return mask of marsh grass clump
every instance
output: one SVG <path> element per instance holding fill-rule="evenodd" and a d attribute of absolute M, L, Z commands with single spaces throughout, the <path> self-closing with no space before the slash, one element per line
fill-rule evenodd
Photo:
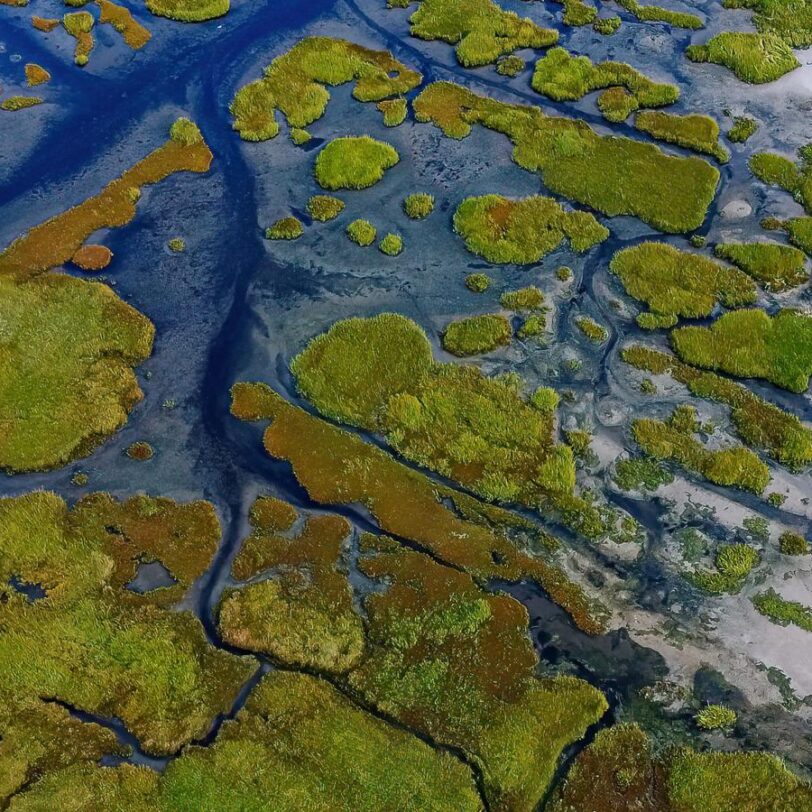
<path fill-rule="evenodd" d="M 719 302 L 727 307 L 740 307 L 755 302 L 757 289 L 751 278 L 740 270 L 725 266 L 702 255 L 680 250 L 666 243 L 645 242 L 615 253 L 610 263 L 610 271 L 619 277 L 627 293 L 634 298 L 647 304 L 652 312 L 638 315 L 638 324 L 646 329 L 674 326 L 678 317 L 699 318 L 709 316 Z"/>
<path fill-rule="evenodd" d="M 96 0 L 100 9 L 99 24 L 110 24 L 122 37 L 127 45 L 133 50 L 139 50 L 144 47 L 151 38 L 151 33 L 133 17 L 129 9 L 110 0 Z"/>
<path fill-rule="evenodd" d="M 415 220 L 421 220 L 426 218 L 433 212 L 435 205 L 435 199 L 433 195 L 426 193 L 414 193 L 407 196 L 403 202 L 403 209 L 409 218 Z"/>
<path fill-rule="evenodd" d="M 46 33 L 48 33 L 56 29 L 60 23 L 60 19 L 50 18 L 44 18 L 33 14 L 32 19 L 32 26 L 37 30 Z"/>
<path fill-rule="evenodd" d="M 709 704 L 698 712 L 694 718 L 697 725 L 700 729 L 708 731 L 713 730 L 729 730 L 735 726 L 737 719 L 737 715 L 735 711 L 730 708 L 723 705 L 713 704 Z"/>
<path fill-rule="evenodd" d="M 341 85 L 356 80 L 352 97 L 363 102 L 377 102 L 406 93 L 419 85 L 423 77 L 399 62 L 388 52 L 371 50 L 345 40 L 322 37 L 309 37 L 300 41 L 287 52 L 275 58 L 266 69 L 262 78 L 239 89 L 230 105 L 234 128 L 244 140 L 261 141 L 275 137 L 280 129 L 275 117 L 277 109 L 284 115 L 290 127 L 304 129 L 322 117 L 330 98 L 327 87 Z"/>
<path fill-rule="evenodd" d="M 203 142 L 202 134 L 196 124 L 187 118 L 181 116 L 172 125 L 170 129 L 170 138 L 174 141 L 184 146 L 189 147 Z"/>
<path fill-rule="evenodd" d="M 662 22 L 674 27 L 696 30 L 702 28 L 704 24 L 698 16 L 682 12 L 678 12 L 658 6 L 641 4 L 636 0 L 617 0 L 618 4 L 642 22 Z"/>
<path fill-rule="evenodd" d="M 529 286 L 512 291 L 506 291 L 500 297 L 500 303 L 505 309 L 520 312 L 538 310 L 543 308 L 545 299 L 542 291 L 537 286 Z"/>
<path fill-rule="evenodd" d="M 782 388 L 799 393 L 807 390 L 812 372 L 812 315 L 784 308 L 772 317 L 759 308 L 724 313 L 709 327 L 690 326 L 676 329 L 671 333 L 671 341 L 678 356 L 686 363 L 706 369 L 719 370 L 736 377 L 765 379 Z"/>
<path fill-rule="evenodd" d="M 125 452 L 130 459 L 137 461 L 146 461 L 151 459 L 154 455 L 154 450 L 150 443 L 143 441 L 137 441 L 128 446 Z"/>
<path fill-rule="evenodd" d="M 186 242 L 184 238 L 180 237 L 175 237 L 168 240 L 167 247 L 174 253 L 183 253 L 186 249 Z"/>
<path fill-rule="evenodd" d="M 18 96 L 11 96 L 4 100 L 0 105 L 0 109 L 7 111 L 14 112 L 41 104 L 44 100 L 40 97 Z"/>
<path fill-rule="evenodd" d="M 610 232 L 587 212 L 565 210 L 552 198 L 537 196 L 520 199 L 511 199 L 496 195 L 465 198 L 454 213 L 453 223 L 455 231 L 464 239 L 468 250 L 495 264 L 530 264 L 538 262 L 542 257 L 556 249 L 566 237 L 574 251 L 583 252 L 606 239 Z"/>
<path fill-rule="evenodd" d="M 401 236 L 390 232 L 385 235 L 378 244 L 378 249 L 387 256 L 398 256 L 403 250 L 403 240 Z"/>
<path fill-rule="evenodd" d="M 513 79 L 525 70 L 526 65 L 523 59 L 515 55 L 510 55 L 501 57 L 497 60 L 496 67 L 496 72 L 500 75 L 505 76 Z"/>
<path fill-rule="evenodd" d="M 785 531 L 779 538 L 779 548 L 781 553 L 787 555 L 805 555 L 810 553 L 810 545 L 806 538 L 800 534 L 793 531 Z"/>
<path fill-rule="evenodd" d="M 335 197 L 327 195 L 314 195 L 308 200 L 307 207 L 308 212 L 313 219 L 322 222 L 330 221 L 338 217 L 345 208 L 345 203 L 341 200 Z"/>
<path fill-rule="evenodd" d="M 726 243 L 716 245 L 714 251 L 716 256 L 735 265 L 754 279 L 766 290 L 774 292 L 781 292 L 805 283 L 809 278 L 804 253 L 799 249 L 778 243 Z"/>
<path fill-rule="evenodd" d="M 701 475 L 715 484 L 738 487 L 759 494 L 763 492 L 769 482 L 770 477 L 769 468 L 750 450 L 740 445 L 716 451 L 707 450 L 693 435 L 699 431 L 695 410 L 689 406 L 678 406 L 666 422 L 648 418 L 635 420 L 631 426 L 634 439 L 648 456 L 661 461 L 674 460 L 687 469 Z"/>
<path fill-rule="evenodd" d="M 730 9 L 754 9 L 753 20 L 759 32 L 774 34 L 784 40 L 791 48 L 806 48 L 812 45 L 812 16 L 806 3 L 802 0 L 723 0 L 723 7 Z"/>
<path fill-rule="evenodd" d="M 418 9 L 410 18 L 410 32 L 412 36 L 425 40 L 440 40 L 456 46 L 455 53 L 460 64 L 468 68 L 479 67 L 495 62 L 499 57 L 524 48 L 546 48 L 558 41 L 558 31 L 541 27 L 528 18 L 521 18 L 513 12 L 505 11 L 492 0 L 463 0 L 451 4 L 445 0 L 422 0 Z"/>
<path fill-rule="evenodd" d="M 361 219 L 357 219 L 347 226 L 346 232 L 350 239 L 361 247 L 367 247 L 371 245 L 375 242 L 377 235 L 377 230 L 369 221 Z"/>
<path fill-rule="evenodd" d="M 734 32 L 723 32 L 714 36 L 703 45 L 691 45 L 686 48 L 686 56 L 693 62 L 708 62 L 724 66 L 730 70 L 742 81 L 753 84 L 767 83 L 775 80 L 800 66 L 791 49 L 784 40 L 773 34 L 765 34 Z"/>
<path fill-rule="evenodd" d="M 386 170 L 396 165 L 401 160 L 396 150 L 390 145 L 367 136 L 359 137 L 342 137 L 333 140 L 320 151 L 315 162 L 315 178 L 321 187 L 330 190 L 368 188 L 381 180 Z"/>
<path fill-rule="evenodd" d="M 48 82 L 51 78 L 51 74 L 39 65 L 34 63 L 27 63 L 24 68 L 26 82 L 29 87 L 37 86 Z"/>
<path fill-rule="evenodd" d="M 650 135 L 654 138 L 711 155 L 721 163 L 727 163 L 730 157 L 729 153 L 719 142 L 720 131 L 717 122 L 709 116 L 699 114 L 677 115 L 659 111 L 645 110 L 636 115 L 634 124 L 636 128 Z"/>
<path fill-rule="evenodd" d="M 308 143 L 312 140 L 312 137 L 307 130 L 300 128 L 291 128 L 289 133 L 291 140 L 294 145 L 301 146 Z"/>
<path fill-rule="evenodd" d="M 668 156 L 655 146 L 626 138 L 600 136 L 584 122 L 544 115 L 538 107 L 507 104 L 447 82 L 436 82 L 425 88 L 412 104 L 417 122 L 434 122 L 448 137 L 465 138 L 476 123 L 506 135 L 513 144 L 512 158 L 521 168 L 539 173 L 545 186 L 551 191 L 610 216 L 631 215 L 662 231 L 677 233 L 689 232 L 701 226 L 709 205 L 715 194 L 719 171 L 701 158 Z M 586 223 L 595 223 L 589 214 L 581 211 Z"/>
<path fill-rule="evenodd" d="M 592 342 L 600 344 L 607 340 L 609 334 L 606 328 L 602 325 L 590 318 L 585 316 L 580 316 L 575 319 L 575 324 L 584 335 Z"/>
<path fill-rule="evenodd" d="M 794 162 L 784 156 L 773 153 L 758 153 L 752 156 L 749 162 L 750 169 L 757 178 L 767 184 L 778 186 L 791 194 L 802 205 L 808 214 L 812 214 L 812 147 L 808 144 L 798 150 L 799 160 Z M 809 247 L 812 243 L 809 233 L 811 218 L 795 218 L 798 223 L 794 229 L 790 229 L 787 222 L 781 225 L 789 231 L 792 239 L 792 231 L 796 231 L 796 237 L 800 236 L 796 230 L 801 228 L 806 234 L 806 238 L 796 242 L 801 248 Z"/>
<path fill-rule="evenodd" d="M 94 18 L 88 11 L 79 11 L 65 14 L 62 19 L 62 25 L 69 35 L 76 39 L 74 58 L 75 64 L 82 66 L 87 64 L 89 55 L 95 44 L 94 38 L 91 32 L 95 22 Z"/>
<path fill-rule="evenodd" d="M 758 594 L 752 598 L 752 603 L 759 612 L 774 623 L 784 626 L 792 624 L 808 632 L 812 632 L 812 608 L 795 601 L 790 601 L 781 597 L 772 587 Z"/>
<path fill-rule="evenodd" d="M 555 0 L 562 3 L 564 10 L 562 20 L 565 25 L 576 27 L 588 25 L 592 23 L 596 18 L 598 13 L 596 8 L 583 0 Z"/>
<path fill-rule="evenodd" d="M 615 465 L 614 481 L 620 488 L 627 491 L 644 490 L 654 491 L 662 485 L 670 484 L 674 479 L 673 475 L 658 461 L 649 457 L 630 457 L 619 460 Z"/>
<path fill-rule="evenodd" d="M 146 0 L 146 7 L 152 14 L 177 21 L 190 23 L 207 21 L 221 17 L 228 13 L 230 6 L 230 0 Z"/>
<path fill-rule="evenodd" d="M 572 278 L 573 274 L 571 268 L 564 266 L 560 266 L 556 271 L 556 277 L 559 281 L 564 282 L 569 282 Z"/>
<path fill-rule="evenodd" d="M 266 230 L 265 235 L 266 239 L 273 240 L 295 240 L 302 236 L 304 232 L 304 227 L 300 220 L 294 216 L 287 216 L 276 221 Z"/>
<path fill-rule="evenodd" d="M 739 116 L 734 118 L 734 122 L 727 134 L 728 140 L 733 143 L 744 143 L 757 132 L 759 125 L 754 119 L 746 116 Z"/>
<path fill-rule="evenodd" d="M 491 278 L 487 274 L 478 272 L 467 275 L 465 279 L 465 285 L 471 292 L 478 293 L 483 293 L 491 286 L 492 282 Z"/>
<path fill-rule="evenodd" d="M 395 99 L 385 99 L 377 103 L 377 108 L 383 115 L 383 122 L 386 127 L 397 127 L 405 121 L 408 111 L 408 104 L 406 98 L 397 98 Z"/>
<path fill-rule="evenodd" d="M 85 271 L 94 272 L 99 271 L 107 267 L 113 259 L 113 253 L 107 246 L 94 244 L 90 244 L 83 246 L 75 252 L 71 260 L 75 265 Z"/>
<path fill-rule="evenodd" d="M 735 543 L 720 546 L 716 553 L 713 570 L 702 569 L 686 573 L 686 577 L 697 587 L 710 594 L 736 594 L 741 590 L 748 576 L 759 560 L 758 552 L 747 544 Z"/>
<path fill-rule="evenodd" d="M 459 357 L 465 357 L 490 352 L 501 346 L 509 345 L 512 335 L 512 328 L 510 322 L 504 316 L 491 314 L 474 316 L 451 322 L 446 328 L 442 335 L 442 345 L 445 350 Z"/>
<path fill-rule="evenodd" d="M 525 340 L 531 338 L 535 338 L 541 335 L 544 331 L 546 327 L 546 321 L 543 316 L 535 315 L 531 315 L 524 319 L 517 332 L 518 339 Z"/>
<path fill-rule="evenodd" d="M 674 103 L 679 98 L 679 89 L 673 85 L 654 82 L 625 63 L 613 62 L 594 63 L 586 56 L 573 56 L 565 48 L 550 49 L 536 64 L 531 84 L 534 90 L 557 101 L 575 101 L 596 90 L 613 89 L 602 102 L 600 98 L 597 103 L 607 119 L 617 122 L 624 120 L 632 112 L 642 107 L 658 107 Z"/>
<path fill-rule="evenodd" d="M 594 20 L 593 24 L 593 28 L 595 31 L 603 36 L 610 36 L 614 34 L 619 30 L 621 23 L 621 18 L 616 15 L 609 17 L 599 17 Z"/>

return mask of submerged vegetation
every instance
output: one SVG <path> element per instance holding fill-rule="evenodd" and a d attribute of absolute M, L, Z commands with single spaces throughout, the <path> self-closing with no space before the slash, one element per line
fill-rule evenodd
<path fill-rule="evenodd" d="M 352 96 L 362 102 L 376 102 L 405 93 L 419 85 L 421 76 L 393 58 L 388 52 L 371 50 L 345 40 L 322 37 L 309 37 L 299 42 L 286 53 L 276 57 L 266 69 L 263 77 L 239 89 L 230 105 L 234 128 L 244 140 L 259 141 L 274 138 L 280 130 L 276 117 L 277 109 L 284 115 L 290 127 L 303 129 L 322 117 L 331 98 L 327 88 L 356 81 Z"/>
<path fill-rule="evenodd" d="M 753 84 L 759 84 L 773 81 L 800 66 L 791 49 L 784 40 L 772 34 L 764 34 L 733 32 L 723 32 L 714 36 L 705 45 L 690 45 L 686 50 L 687 57 L 694 62 L 708 62 L 724 66 L 733 72 L 740 80 Z"/>
<path fill-rule="evenodd" d="M 320 186 L 329 190 L 368 188 L 381 180 L 386 170 L 396 165 L 400 160 L 397 151 L 390 145 L 367 136 L 359 137 L 343 137 L 333 140 L 320 151 L 315 162 L 315 177 Z"/>
<path fill-rule="evenodd" d="M 719 142 L 720 129 L 715 120 L 709 116 L 698 114 L 679 115 L 656 111 L 643 111 L 635 117 L 635 127 L 655 138 L 703 153 L 710 154 L 721 163 L 726 163 L 730 157 L 729 153 Z"/>
<path fill-rule="evenodd" d="M 700 158 L 667 156 L 655 146 L 625 138 L 600 136 L 583 121 L 545 116 L 538 107 L 507 104 L 447 82 L 435 82 L 422 91 L 413 104 L 417 121 L 435 123 L 449 138 L 466 138 L 475 123 L 504 134 L 514 143 L 513 160 L 527 171 L 537 171 L 548 189 L 610 216 L 633 215 L 662 231 L 679 233 L 693 230 L 702 224 L 708 207 L 715 194 L 719 171 Z"/>
<path fill-rule="evenodd" d="M 445 350 L 457 356 L 462 357 L 482 354 L 509 344 L 512 336 L 512 328 L 510 322 L 504 316 L 488 314 L 469 317 L 451 322 L 446 328 L 442 335 L 442 345 Z"/>
<path fill-rule="evenodd" d="M 453 217 L 454 229 L 465 241 L 468 250 L 483 257 L 492 263 L 534 264 L 557 248 L 564 239 L 568 239 L 573 250 L 583 252 L 606 239 L 610 232 L 588 212 L 564 210 L 553 198 L 537 196 L 520 199 L 512 199 L 496 195 L 467 198 L 460 203 Z"/>

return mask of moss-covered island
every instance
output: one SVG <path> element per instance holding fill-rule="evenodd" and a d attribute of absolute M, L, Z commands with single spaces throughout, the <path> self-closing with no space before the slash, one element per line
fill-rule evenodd
<path fill-rule="evenodd" d="M 230 0 L 146 0 L 146 7 L 152 14 L 181 22 L 192 23 L 215 19 L 228 13 L 230 6 Z"/>
<path fill-rule="evenodd" d="M 720 129 L 716 121 L 709 116 L 700 114 L 677 115 L 658 111 L 643 111 L 636 115 L 634 124 L 636 128 L 658 139 L 713 156 L 721 163 L 727 163 L 730 157 L 728 151 L 719 143 Z"/>
<path fill-rule="evenodd" d="M 391 145 L 367 136 L 359 137 L 343 137 L 333 140 L 320 151 L 315 162 L 314 172 L 316 180 L 322 188 L 332 191 L 343 189 L 365 189 L 375 184 L 383 178 L 385 171 L 396 165 L 400 160 L 397 152 Z"/>
<path fill-rule="evenodd" d="M 662 231 L 678 233 L 691 231 L 701 225 L 718 186 L 719 171 L 700 158 L 667 156 L 655 146 L 626 138 L 600 136 L 583 121 L 544 115 L 538 107 L 507 104 L 447 82 L 437 82 L 427 86 L 413 102 L 416 120 L 435 124 L 448 137 L 462 139 L 469 135 L 475 123 L 506 135 L 513 144 L 513 159 L 522 168 L 539 173 L 545 185 L 552 191 L 610 216 L 633 215 Z"/>
<path fill-rule="evenodd" d="M 513 332 L 510 322 L 503 315 L 487 314 L 451 321 L 442 334 L 442 342 L 443 348 L 454 355 L 462 357 L 476 355 L 493 351 L 499 347 L 509 344 Z"/>
<path fill-rule="evenodd" d="M 704 44 L 690 45 L 686 50 L 687 57 L 694 62 L 708 62 L 724 66 L 733 72 L 740 80 L 753 84 L 772 82 L 801 65 L 784 39 L 769 33 L 765 34 L 734 32 L 723 32 L 714 36 Z"/>

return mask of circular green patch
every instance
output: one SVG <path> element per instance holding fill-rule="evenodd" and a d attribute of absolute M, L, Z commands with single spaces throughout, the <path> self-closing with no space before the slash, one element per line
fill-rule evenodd
<path fill-rule="evenodd" d="M 349 189 L 362 189 L 370 187 L 382 179 L 385 171 L 399 163 L 399 156 L 396 150 L 390 145 L 367 136 L 345 137 L 336 139 L 325 146 L 318 155 L 315 164 L 315 176 L 318 183 L 327 190 Z"/>

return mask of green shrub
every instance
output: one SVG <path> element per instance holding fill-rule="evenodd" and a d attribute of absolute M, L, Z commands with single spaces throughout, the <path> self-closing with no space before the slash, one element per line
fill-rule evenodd
<path fill-rule="evenodd" d="M 698 712 L 694 717 L 698 727 L 703 730 L 727 730 L 733 728 L 737 720 L 737 715 L 735 711 L 725 706 L 716 704 L 709 704 Z"/>
<path fill-rule="evenodd" d="M 451 322 L 446 328 L 442 336 L 442 342 L 443 348 L 455 355 L 462 357 L 481 354 L 492 351 L 498 347 L 509 344 L 512 334 L 512 329 L 509 321 L 504 316 L 487 314 L 474 316 Z"/>
<path fill-rule="evenodd" d="M 542 308 L 544 304 L 544 296 L 542 291 L 535 286 L 528 286 L 517 290 L 504 292 L 500 297 L 500 304 L 506 309 L 514 311 L 527 311 L 538 310 Z"/>
<path fill-rule="evenodd" d="M 800 65 L 789 46 L 780 38 L 772 34 L 764 34 L 733 32 L 723 32 L 714 36 L 705 45 L 690 45 L 686 50 L 686 57 L 695 62 L 709 62 L 724 66 L 730 70 L 741 80 L 748 83 L 757 84 L 774 81 Z"/>
<path fill-rule="evenodd" d="M 403 240 L 401 236 L 393 233 L 387 233 L 381 240 L 378 245 L 379 250 L 383 253 L 389 256 L 398 256 L 403 250 Z"/>
<path fill-rule="evenodd" d="M 806 261 L 804 253 L 796 248 L 778 243 L 726 243 L 715 246 L 715 255 L 735 265 L 757 281 L 767 291 L 780 292 L 804 283 L 810 278 L 805 267 Z"/>
<path fill-rule="evenodd" d="M 361 219 L 357 219 L 347 226 L 346 232 L 351 240 L 360 246 L 366 247 L 375 242 L 377 235 L 377 230 L 369 221 Z"/>
<path fill-rule="evenodd" d="M 307 207 L 308 212 L 313 219 L 322 222 L 330 221 L 339 216 L 346 206 L 343 201 L 335 197 L 327 195 L 314 195 L 308 200 Z"/>
<path fill-rule="evenodd" d="M 471 273 L 466 277 L 465 282 L 466 287 L 471 291 L 477 293 L 483 293 L 491 286 L 492 280 L 486 273 Z"/>
<path fill-rule="evenodd" d="M 810 547 L 809 543 L 804 536 L 792 531 L 785 531 L 779 538 L 779 547 L 782 554 L 789 555 L 804 555 L 810 553 Z"/>
<path fill-rule="evenodd" d="M 265 232 L 266 239 L 273 240 L 294 240 L 299 238 L 303 234 L 304 230 L 303 224 L 295 216 L 289 216 L 275 221 Z"/>
<path fill-rule="evenodd" d="M 424 219 L 430 215 L 434 209 L 435 203 L 434 196 L 426 193 L 414 193 L 407 196 L 403 202 L 403 208 L 408 217 L 415 220 L 420 220 Z"/>
<path fill-rule="evenodd" d="M 328 190 L 368 188 L 381 180 L 386 170 L 396 165 L 400 160 L 397 151 L 390 145 L 367 136 L 359 137 L 344 137 L 333 140 L 320 151 L 315 162 L 315 177 L 320 186 Z"/>

